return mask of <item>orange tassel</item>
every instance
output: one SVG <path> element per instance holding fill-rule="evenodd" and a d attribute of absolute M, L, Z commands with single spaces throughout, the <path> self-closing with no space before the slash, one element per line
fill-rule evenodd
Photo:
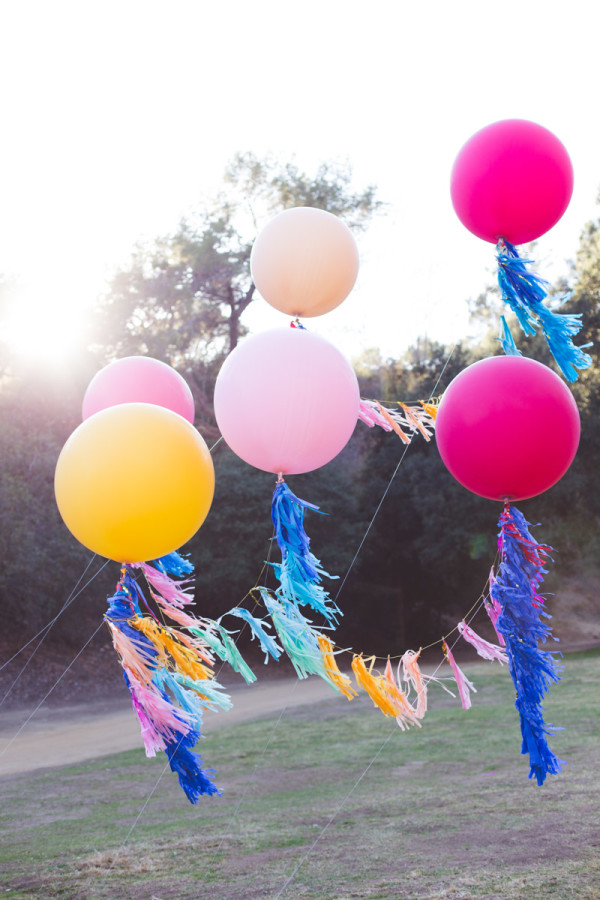
<path fill-rule="evenodd" d="M 373 701 L 374 705 L 380 709 L 387 716 L 396 718 L 398 714 L 398 710 L 393 700 L 387 692 L 386 687 L 386 682 L 383 676 L 378 673 L 372 674 L 375 657 L 371 657 L 370 665 L 368 670 L 361 655 L 355 655 L 352 662 L 352 668 L 359 686 L 363 688 Z"/>
<path fill-rule="evenodd" d="M 213 673 L 198 660 L 198 654 L 182 644 L 178 639 L 170 635 L 165 628 L 148 616 L 134 617 L 129 623 L 141 632 L 152 642 L 159 652 L 162 664 L 168 663 L 167 657 L 170 656 L 174 666 L 180 673 L 194 681 L 201 679 L 208 679 L 213 677 Z"/>
<path fill-rule="evenodd" d="M 427 402 L 423 401 L 419 401 L 425 412 L 435 421 L 437 414 L 439 406 L 439 399 L 436 401 L 431 401 Z"/>
<path fill-rule="evenodd" d="M 404 443 L 408 444 L 410 443 L 410 439 L 402 430 L 397 422 L 393 418 L 389 413 L 380 403 L 376 401 L 378 409 L 383 417 L 403 441 Z"/>
<path fill-rule="evenodd" d="M 419 419 L 409 407 L 399 401 L 399 405 L 404 412 L 406 417 L 421 434 L 428 443 L 431 440 L 429 435 Z"/>
<path fill-rule="evenodd" d="M 329 678 L 342 694 L 351 700 L 359 694 L 352 688 L 350 680 L 347 676 L 341 673 L 338 667 L 334 656 L 333 649 L 334 645 L 328 638 L 321 634 L 317 634 L 317 638 L 325 669 Z"/>

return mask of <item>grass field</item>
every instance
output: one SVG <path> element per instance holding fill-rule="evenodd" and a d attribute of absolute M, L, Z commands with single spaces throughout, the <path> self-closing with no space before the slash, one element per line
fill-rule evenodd
<path fill-rule="evenodd" d="M 141 749 L 76 766 L 1 780 L 0 896 L 16 900 L 58 898 L 137 900 L 218 900 L 266 898 L 341 900 L 348 898 L 412 898 L 416 900 L 487 898 L 546 900 L 600 897 L 600 728 L 598 678 L 599 652 L 568 655 L 563 680 L 550 691 L 545 719 L 563 727 L 550 744 L 567 765 L 562 776 L 550 777 L 542 788 L 527 779 L 528 764 L 522 755 L 512 686 L 506 668 L 484 664 L 463 667 L 478 689 L 472 710 L 465 711 L 439 689 L 432 689 L 430 709 L 421 728 L 405 733 L 375 710 L 366 696 L 350 703 L 342 699 L 287 711 L 282 717 L 222 729 L 205 739 L 200 749 L 207 764 L 215 765 L 224 796 L 189 805 L 169 771 L 156 783 L 164 767 L 163 760 L 146 761 Z M 129 831 L 147 800 L 147 805 L 128 838 Z"/>

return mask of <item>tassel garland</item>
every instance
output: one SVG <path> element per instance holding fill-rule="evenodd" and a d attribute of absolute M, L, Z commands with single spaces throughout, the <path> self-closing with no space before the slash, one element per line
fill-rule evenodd
<path fill-rule="evenodd" d="M 515 705 L 519 714 L 522 737 L 522 753 L 530 755 L 530 778 L 535 777 L 538 785 L 543 784 L 547 774 L 559 774 L 562 763 L 549 748 L 546 738 L 556 731 L 555 727 L 544 722 L 541 701 L 551 684 L 560 680 L 559 667 L 552 652 L 539 649 L 538 642 L 545 642 L 551 635 L 551 629 L 540 617 L 550 618 L 543 610 L 543 600 L 538 590 L 546 570 L 544 565 L 551 551 L 551 547 L 535 542 L 529 530 L 530 526 L 520 511 L 507 502 L 499 521 L 500 530 L 499 539 L 501 558 L 498 575 L 491 586 L 491 596 L 500 606 L 502 611 L 497 623 L 498 630 L 504 635 L 509 669 L 516 691 Z"/>
<path fill-rule="evenodd" d="M 561 372 L 568 381 L 576 381 L 578 377 L 577 369 L 586 369 L 592 364 L 592 357 L 583 350 L 591 344 L 575 346 L 571 340 L 582 328 L 581 314 L 559 314 L 542 303 L 547 297 L 547 282 L 526 267 L 533 261 L 520 257 L 515 246 L 505 240 L 500 240 L 497 246 L 498 280 L 503 300 L 515 314 L 525 336 L 534 336 L 538 327 L 543 331 L 550 350 Z M 503 318 L 501 342 L 504 350 L 510 354 L 519 354 L 507 324 Z M 560 306 L 568 300 L 568 295 L 556 305 Z"/>
<path fill-rule="evenodd" d="M 444 654 L 452 670 L 459 694 L 463 710 L 471 708 L 471 703 L 470 692 L 477 692 L 472 683 L 468 680 L 456 662 L 452 652 L 445 639 L 442 645 Z"/>
<path fill-rule="evenodd" d="M 502 664 L 508 662 L 508 658 L 502 647 L 491 643 L 482 638 L 478 635 L 463 621 L 458 624 L 458 631 L 464 639 L 474 647 L 480 657 L 487 660 L 500 662 Z"/>

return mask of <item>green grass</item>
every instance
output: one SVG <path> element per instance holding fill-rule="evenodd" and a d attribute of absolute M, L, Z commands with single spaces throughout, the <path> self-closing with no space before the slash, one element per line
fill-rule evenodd
<path fill-rule="evenodd" d="M 169 771 L 158 781 L 165 759 L 148 760 L 137 750 L 84 764 L 1 781 L 0 895 L 16 900 L 58 898 L 141 900 L 221 900 L 277 897 L 298 864 L 298 872 L 281 896 L 289 900 L 367 898 L 557 900 L 561 898 L 598 898 L 600 840 L 598 766 L 600 759 L 597 675 L 599 652 L 568 656 L 563 680 L 549 692 L 545 719 L 565 727 L 550 742 L 558 756 L 568 762 L 562 775 L 549 778 L 541 789 L 527 778 L 529 764 L 520 753 L 520 738 L 512 685 L 506 669 L 484 664 L 464 668 L 478 690 L 472 709 L 466 712 L 439 689 L 432 689 L 430 707 L 422 728 L 403 733 L 363 696 L 351 704 L 341 699 L 288 711 L 282 718 L 223 728 L 203 741 L 200 749 L 207 765 L 215 765 L 224 796 L 189 805 Z M 154 792 L 125 846 L 117 853 L 153 788 Z"/>

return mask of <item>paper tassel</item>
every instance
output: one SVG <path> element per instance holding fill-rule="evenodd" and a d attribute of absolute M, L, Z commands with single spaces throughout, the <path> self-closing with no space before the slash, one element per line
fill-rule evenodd
<path fill-rule="evenodd" d="M 418 719 L 422 719 L 427 711 L 427 687 L 426 678 L 421 671 L 418 662 L 421 651 L 416 652 L 409 650 L 403 654 L 400 661 L 403 671 L 403 680 L 407 682 L 415 691 L 417 695 L 417 701 L 415 709 L 415 714 Z"/>
<path fill-rule="evenodd" d="M 318 633 L 317 640 L 321 653 L 325 670 L 330 680 L 344 696 L 351 700 L 358 695 L 351 685 L 350 679 L 339 670 L 334 654 L 334 645 L 328 638 Z"/>
<path fill-rule="evenodd" d="M 472 683 L 468 680 L 456 662 L 450 648 L 444 639 L 442 647 L 445 656 L 452 670 L 454 678 L 456 682 L 463 710 L 468 710 L 471 706 L 470 692 L 477 692 Z"/>
<path fill-rule="evenodd" d="M 533 261 L 520 257 L 516 248 L 506 240 L 500 240 L 497 246 L 498 280 L 503 300 L 514 312 L 525 335 L 533 336 L 538 328 L 542 329 L 551 352 L 565 378 L 570 382 L 578 379 L 577 369 L 587 369 L 593 360 L 584 350 L 590 343 L 577 348 L 570 339 L 579 332 L 582 326 L 580 314 L 559 314 L 542 303 L 547 297 L 548 282 L 527 268 Z M 503 348 L 508 347 L 513 354 L 516 348 L 508 327 L 504 321 L 504 336 L 501 340 Z M 557 306 L 561 305 L 568 300 L 568 295 Z"/>
<path fill-rule="evenodd" d="M 458 630 L 462 637 L 475 648 L 479 656 L 487 660 L 500 662 L 502 664 L 508 662 L 507 656 L 502 647 L 491 643 L 482 638 L 478 635 L 464 621 L 457 624 Z"/>
<path fill-rule="evenodd" d="M 437 412 L 437 403 L 420 401 L 418 406 L 412 406 L 398 401 L 399 409 L 389 409 L 384 407 L 378 401 L 361 399 L 359 407 L 359 419 L 371 428 L 377 426 L 388 432 L 393 431 L 399 436 L 404 443 L 410 443 L 411 438 L 417 430 L 428 442 L 435 428 L 435 419 Z M 404 429 L 413 433 L 409 436 Z"/>
<path fill-rule="evenodd" d="M 496 626 L 505 638 L 509 669 L 517 694 L 515 705 L 519 713 L 522 736 L 522 753 L 530 755 L 530 778 L 535 776 L 538 786 L 544 783 L 547 774 L 559 774 L 562 763 L 549 748 L 546 738 L 556 731 L 555 727 L 544 722 L 541 701 L 551 684 L 560 680 L 559 668 L 553 653 L 538 648 L 538 642 L 545 642 L 551 635 L 551 628 L 541 620 L 541 616 L 549 617 L 543 610 L 543 600 L 538 590 L 546 571 L 544 565 L 552 548 L 534 541 L 529 530 L 530 526 L 518 509 L 506 503 L 499 522 L 501 558 L 498 575 L 491 587 L 491 594 L 502 610 Z"/>
<path fill-rule="evenodd" d="M 202 705 L 216 706 L 219 687 L 212 677 L 212 671 L 206 666 L 206 656 L 200 656 L 205 647 L 192 638 L 163 626 L 150 616 L 143 616 L 140 605 L 145 599 L 133 576 L 131 566 L 124 566 L 114 596 L 109 599 L 105 618 L 124 671 L 124 675 L 140 725 L 146 754 L 151 756 L 161 749 L 166 753 L 172 770 L 177 774 L 182 788 L 191 802 L 195 803 L 201 795 L 220 793 L 209 777 L 210 771 L 203 770 L 201 757 L 191 751 L 199 739 L 202 719 L 200 699 L 193 699 L 177 681 L 179 677 L 196 688 L 200 682 L 209 696 L 203 695 Z M 177 554 L 162 559 L 156 572 L 146 572 L 155 583 L 175 570 L 185 574 L 189 574 L 188 563 Z"/>
<path fill-rule="evenodd" d="M 509 355 L 522 356 L 522 352 L 517 347 L 509 327 L 503 314 L 500 317 L 501 327 L 500 334 L 498 339 L 505 355 Z"/>
<path fill-rule="evenodd" d="M 492 587 L 495 582 L 495 577 L 493 568 L 491 568 L 489 576 L 489 591 L 488 596 L 484 597 L 484 607 L 497 634 L 499 644 L 503 647 L 505 646 L 505 641 L 503 636 L 498 629 L 497 624 L 498 619 L 501 613 L 501 608 L 499 603 L 492 597 Z"/>
<path fill-rule="evenodd" d="M 269 655 L 276 660 L 281 656 L 282 649 L 273 638 L 265 632 L 265 628 L 271 628 L 270 624 L 256 618 L 251 613 L 242 607 L 237 607 L 230 610 L 227 614 L 241 618 L 248 624 L 252 632 L 252 638 L 256 637 L 259 641 L 261 648 L 265 654 L 265 663 L 267 662 Z"/>
<path fill-rule="evenodd" d="M 377 672 L 373 673 L 374 657 L 370 658 L 370 666 L 367 668 L 366 662 L 361 655 L 354 655 L 352 662 L 352 669 L 355 675 L 358 685 L 369 695 L 375 706 L 379 708 L 386 716 L 396 718 L 399 713 L 397 705 L 386 688 L 386 681 L 384 677 Z"/>
<path fill-rule="evenodd" d="M 290 659 L 299 678 L 305 678 L 312 674 L 318 675 L 329 683 L 333 684 L 325 668 L 316 631 L 295 605 L 278 595 L 272 594 L 263 587 L 260 591 L 264 603 L 270 615 L 282 646 L 284 650 Z"/>
<path fill-rule="evenodd" d="M 329 625 L 335 624 L 341 612 L 321 584 L 322 577 L 335 578 L 324 571 L 319 561 L 310 550 L 310 540 L 304 528 L 303 522 L 305 510 L 309 509 L 319 512 L 319 508 L 295 496 L 282 479 L 276 485 L 272 502 L 272 519 L 275 530 L 276 539 L 282 554 L 282 564 L 272 564 L 277 577 L 281 584 L 280 591 L 282 598 L 297 606 L 306 605 L 321 614 L 327 621 Z"/>
<path fill-rule="evenodd" d="M 402 730 L 406 730 L 410 725 L 422 726 L 413 707 L 410 703 L 405 693 L 400 687 L 393 675 L 390 659 L 388 658 L 385 671 L 385 690 L 391 697 L 395 703 L 397 712 L 396 719 L 399 726 Z"/>

